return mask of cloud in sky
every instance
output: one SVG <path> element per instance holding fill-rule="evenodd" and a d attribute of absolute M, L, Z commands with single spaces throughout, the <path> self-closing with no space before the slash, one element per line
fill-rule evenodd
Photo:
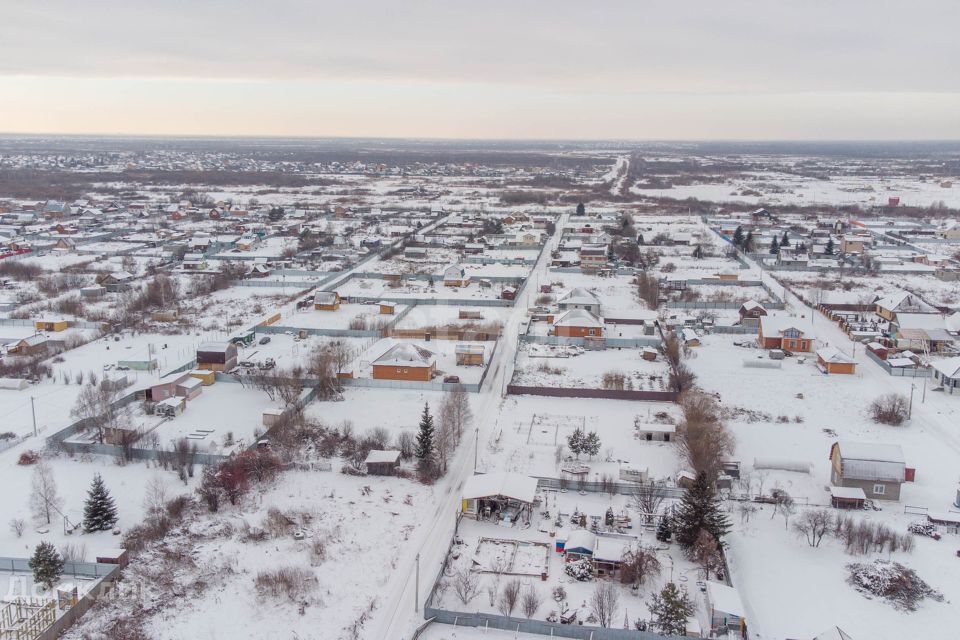
<path fill-rule="evenodd" d="M 960 44 L 954 33 L 960 6 L 955 0 L 896 2 L 888 0 L 806 1 L 574 2 L 563 0 L 536 2 L 278 2 L 227 1 L 91 2 L 8 2 L 0 29 L 0 130 L 96 132 L 481 137 L 648 138 L 960 138 L 960 75 L 955 70 Z"/>

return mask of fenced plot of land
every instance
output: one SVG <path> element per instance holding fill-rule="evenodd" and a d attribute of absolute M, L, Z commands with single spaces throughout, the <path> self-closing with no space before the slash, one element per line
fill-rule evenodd
<path fill-rule="evenodd" d="M 539 576 L 548 572 L 550 548 L 547 543 L 483 537 L 479 541 L 477 550 L 474 556 L 475 567 L 479 572 L 513 575 L 525 575 Z"/>

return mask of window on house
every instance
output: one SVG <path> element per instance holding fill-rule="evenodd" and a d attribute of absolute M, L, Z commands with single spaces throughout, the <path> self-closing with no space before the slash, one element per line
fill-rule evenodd
<path fill-rule="evenodd" d="M 876 495 L 884 495 L 886 487 L 882 484 L 875 484 L 873 487 L 873 494 Z"/>

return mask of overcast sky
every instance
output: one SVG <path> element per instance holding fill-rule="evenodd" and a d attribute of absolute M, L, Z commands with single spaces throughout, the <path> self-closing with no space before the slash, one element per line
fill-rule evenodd
<path fill-rule="evenodd" d="M 960 0 L 834 0 L 546 1 L 419 2 L 411 0 L 335 2 L 289 2 L 284 0 L 20 2 L 4 0 L 0 15 L 0 132 L 36 132 L 490 138 L 775 139 L 960 139 Z"/>

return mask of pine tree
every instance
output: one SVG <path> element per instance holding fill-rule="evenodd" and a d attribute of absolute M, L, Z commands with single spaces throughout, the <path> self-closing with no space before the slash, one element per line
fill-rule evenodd
<path fill-rule="evenodd" d="M 752 253 L 754 249 L 754 239 L 752 231 L 748 231 L 748 232 L 744 240 L 742 248 L 744 252 Z"/>
<path fill-rule="evenodd" d="M 782 238 L 780 242 L 780 247 L 782 248 L 786 247 L 790 247 L 791 245 L 788 235 L 788 232 L 785 230 L 782 236 Z"/>
<path fill-rule="evenodd" d="M 686 634 L 686 620 L 694 611 L 694 605 L 688 594 L 680 591 L 673 582 L 669 582 L 659 593 L 653 595 L 649 609 L 654 625 L 662 635 L 669 635 L 682 636 Z"/>
<path fill-rule="evenodd" d="M 581 202 L 577 204 L 576 211 L 576 215 L 579 216 L 584 216 L 585 214 L 585 208 L 584 204 Z"/>
<path fill-rule="evenodd" d="M 106 488 L 100 474 L 96 474 L 94 478 L 85 503 L 83 524 L 85 532 L 91 532 L 109 530 L 117 523 L 117 510 L 113 499 Z"/>
<path fill-rule="evenodd" d="M 780 246 L 779 248 L 778 240 L 775 235 L 772 240 L 769 248 L 769 252 L 771 255 L 775 255 L 779 254 Z"/>
<path fill-rule="evenodd" d="M 833 239 L 829 237 L 826 245 L 825 250 L 826 255 L 833 255 L 835 249 Z"/>
<path fill-rule="evenodd" d="M 432 465 L 434 450 L 435 452 L 434 433 L 435 429 L 434 425 L 434 421 L 429 411 L 429 406 L 426 402 L 424 408 L 419 425 L 419 430 L 416 438 L 415 455 L 418 459 L 422 467 L 428 467 Z"/>
<path fill-rule="evenodd" d="M 64 561 L 52 543 L 41 541 L 35 550 L 33 555 L 28 562 L 28 566 L 33 570 L 34 583 L 43 585 L 49 590 L 59 581 L 64 565 Z"/>
<path fill-rule="evenodd" d="M 745 239 L 742 227 L 738 226 L 735 230 L 732 240 L 733 245 L 737 247 L 742 247 Z"/>
<path fill-rule="evenodd" d="M 583 437 L 582 446 L 582 451 L 587 454 L 591 458 L 599 454 L 601 447 L 601 442 L 599 436 L 595 431 L 591 431 Z"/>
<path fill-rule="evenodd" d="M 674 517 L 673 528 L 677 541 L 685 548 L 689 549 L 695 544 L 701 529 L 706 529 L 718 542 L 729 530 L 731 525 L 728 517 L 722 510 L 720 503 L 712 484 L 706 474 L 699 473 L 692 487 L 685 493 L 677 509 Z"/>
<path fill-rule="evenodd" d="M 667 517 L 662 517 L 658 524 L 655 536 L 658 541 L 663 542 L 669 542 L 672 536 L 670 524 L 670 519 Z"/>
<path fill-rule="evenodd" d="M 584 452 L 584 447 L 585 435 L 581 428 L 577 427 L 567 438 L 567 445 L 571 452 L 578 458 L 581 453 Z"/>

